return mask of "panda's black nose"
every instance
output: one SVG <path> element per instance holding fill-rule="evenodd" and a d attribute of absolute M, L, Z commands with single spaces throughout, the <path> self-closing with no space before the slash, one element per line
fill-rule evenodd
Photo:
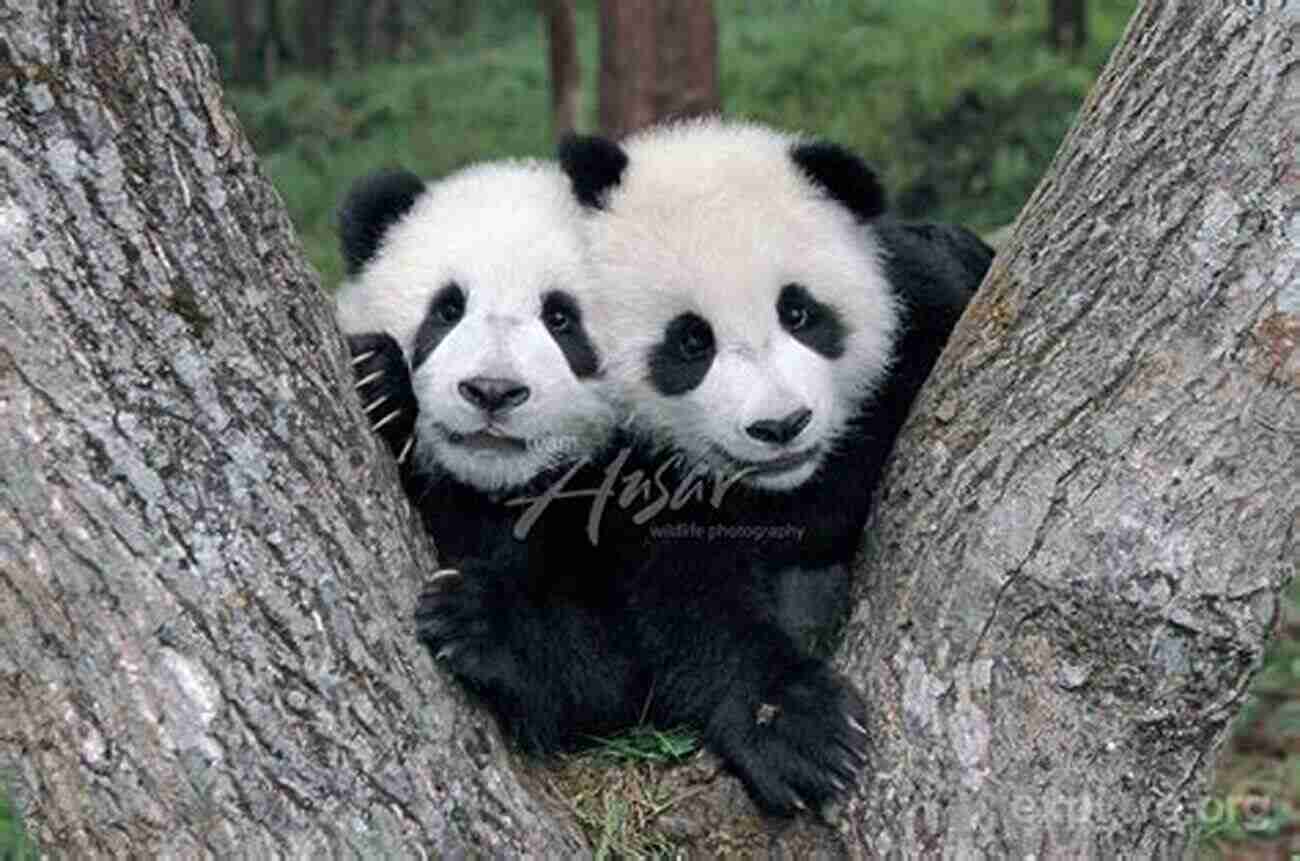
<path fill-rule="evenodd" d="M 811 420 L 812 412 L 806 408 L 801 408 L 780 419 L 767 419 L 754 422 L 746 428 L 746 432 L 753 438 L 772 445 L 784 445 L 795 439 Z"/>
<path fill-rule="evenodd" d="M 526 401 L 530 395 L 529 388 L 515 380 L 486 377 L 475 377 L 459 382 L 458 387 L 459 392 L 466 400 L 477 408 L 490 413 L 500 413 L 514 408 Z"/>

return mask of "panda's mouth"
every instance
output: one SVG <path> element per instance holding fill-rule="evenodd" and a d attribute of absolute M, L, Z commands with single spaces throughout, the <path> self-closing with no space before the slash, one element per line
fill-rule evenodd
<path fill-rule="evenodd" d="M 720 453 L 738 470 L 742 470 L 749 477 L 759 476 L 766 477 L 794 471 L 801 468 L 817 458 L 821 451 L 821 444 L 816 444 L 804 450 L 763 461 L 755 461 L 737 458 L 720 449 Z"/>
<path fill-rule="evenodd" d="M 495 454 L 520 454 L 528 452 L 528 445 L 525 440 L 507 435 L 499 429 L 490 427 L 467 434 L 448 432 L 447 437 L 449 443 L 472 452 L 479 452 Z"/>

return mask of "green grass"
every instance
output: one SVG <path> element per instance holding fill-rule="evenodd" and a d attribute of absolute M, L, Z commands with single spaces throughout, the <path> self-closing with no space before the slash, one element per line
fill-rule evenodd
<path fill-rule="evenodd" d="M 854 0 L 719 0 L 721 89 L 725 112 L 820 134 L 857 150 L 880 170 L 897 209 L 907 216 L 943 218 L 986 230 L 1012 221 L 1040 178 L 1134 5 L 1133 0 L 1091 0 L 1091 45 L 1077 61 L 1065 60 L 1046 49 L 1041 2 L 1004 21 L 991 16 L 992 3 L 961 0 Z M 432 178 L 480 159 L 550 155 L 553 149 L 542 28 L 537 26 L 475 32 L 459 40 L 435 43 L 427 61 L 375 66 L 338 74 L 331 80 L 285 77 L 266 92 L 232 88 L 230 97 L 300 231 L 306 252 L 329 286 L 342 274 L 334 236 L 334 208 L 352 180 L 380 167 L 402 165 Z M 596 53 L 594 16 L 588 2 L 580 8 L 579 30 L 588 118 L 595 104 Z"/>
<path fill-rule="evenodd" d="M 674 811 L 694 793 L 688 786 L 683 786 L 677 766 L 685 764 L 702 748 L 697 736 L 687 729 L 658 730 L 647 726 L 639 726 L 613 736 L 593 739 L 591 748 L 564 758 L 552 775 L 559 796 L 565 799 L 597 858 L 646 858 L 676 855 L 677 838 L 663 829 L 662 817 Z"/>

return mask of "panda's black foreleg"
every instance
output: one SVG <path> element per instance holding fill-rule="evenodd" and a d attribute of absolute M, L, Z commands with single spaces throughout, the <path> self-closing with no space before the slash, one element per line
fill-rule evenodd
<path fill-rule="evenodd" d="M 497 562 L 474 560 L 461 563 L 456 571 L 439 572 L 420 595 L 416 613 L 417 633 L 433 655 L 463 684 L 484 699 L 525 750 L 547 752 L 574 747 L 589 736 L 610 732 L 631 722 L 642 699 L 638 693 L 634 663 L 614 637 L 612 614 L 561 596 L 539 594 L 527 588 L 527 576 Z"/>
<path fill-rule="evenodd" d="M 659 566 L 657 584 L 671 587 L 674 595 L 656 588 L 647 589 L 633 614 L 637 621 L 641 655 L 654 656 L 655 687 L 652 713 L 657 724 L 691 723 L 703 729 L 706 743 L 723 757 L 744 783 L 757 804 L 767 812 L 780 815 L 818 809 L 853 785 L 867 760 L 866 708 L 863 698 L 825 662 L 809 656 L 773 616 L 766 582 L 755 588 L 736 588 L 735 583 L 695 576 L 691 582 L 668 575 Z M 746 578 L 766 576 L 751 571 Z"/>
<path fill-rule="evenodd" d="M 347 335 L 354 375 L 354 385 L 359 395 L 363 410 L 373 431 L 383 440 L 403 468 L 409 465 L 414 442 L 414 431 L 418 408 L 405 358 L 396 340 L 386 332 Z"/>

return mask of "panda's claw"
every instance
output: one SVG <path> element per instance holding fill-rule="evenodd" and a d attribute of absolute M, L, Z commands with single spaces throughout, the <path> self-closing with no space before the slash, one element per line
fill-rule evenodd
<path fill-rule="evenodd" d="M 383 377 L 385 373 L 383 369 L 379 369 L 368 374 L 363 377 L 354 384 L 354 389 L 359 390 L 379 379 Z"/>
<path fill-rule="evenodd" d="M 372 426 L 371 430 L 376 432 L 400 416 L 402 413 L 402 409 L 396 409 L 391 412 L 374 424 Z"/>
<path fill-rule="evenodd" d="M 461 572 L 457 569 L 453 568 L 444 568 L 434 572 L 430 580 L 430 586 L 435 585 L 442 581 L 457 577 L 459 577 Z"/>
<path fill-rule="evenodd" d="M 376 349 L 371 349 L 360 354 L 353 356 L 351 360 L 351 366 L 355 367 L 362 364 L 377 354 L 378 350 Z"/>
<path fill-rule="evenodd" d="M 863 736 L 869 736 L 867 729 L 856 719 L 851 715 L 846 714 L 845 716 L 848 723 L 851 728 Z"/>
<path fill-rule="evenodd" d="M 363 413 L 368 414 L 375 410 L 390 399 L 389 395 L 386 394 L 381 396 L 363 408 Z"/>
<path fill-rule="evenodd" d="M 406 459 L 409 454 L 414 442 L 414 435 L 409 435 L 397 459 L 399 465 L 404 464 Z"/>

